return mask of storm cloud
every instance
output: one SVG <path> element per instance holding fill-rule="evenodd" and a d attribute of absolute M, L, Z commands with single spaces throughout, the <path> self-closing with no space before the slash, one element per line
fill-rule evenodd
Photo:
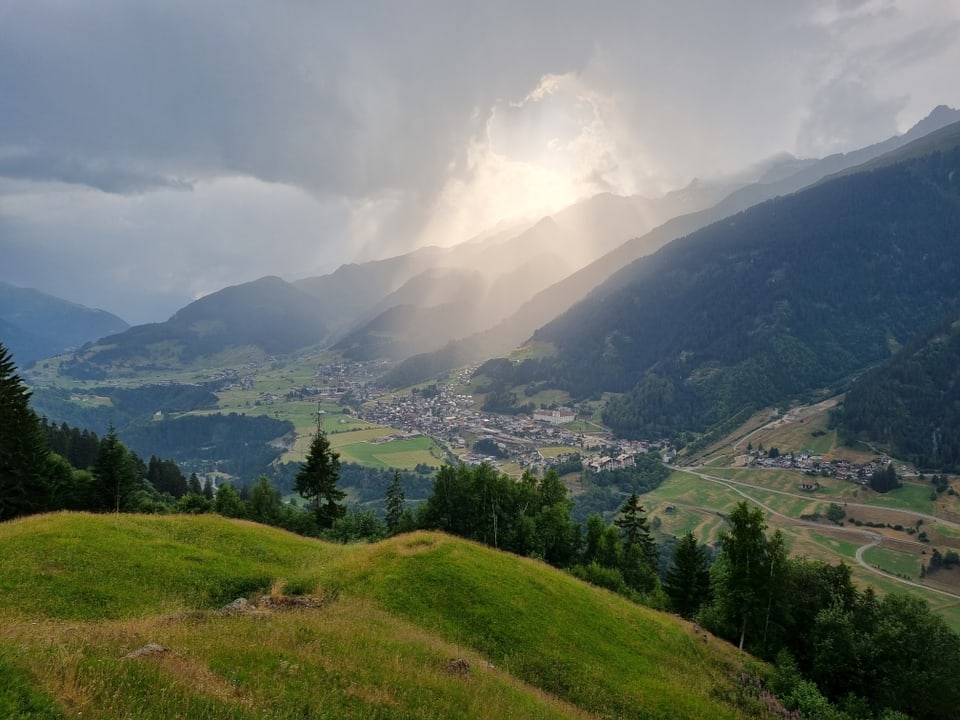
<path fill-rule="evenodd" d="M 290 278 L 330 271 L 343 262 L 398 254 L 424 243 L 453 244 L 505 218 L 543 214 L 598 191 L 655 195 L 700 177 L 730 173 L 781 151 L 813 156 L 853 149 L 906 129 L 938 104 L 960 105 L 954 69 L 960 66 L 960 7 L 942 2 L 598 2 L 389 2 L 323 3 L 230 1 L 6 0 L 0 7 L 0 278 L 117 312 L 131 322 L 164 319 L 186 301 L 224 286 L 272 273 Z"/>

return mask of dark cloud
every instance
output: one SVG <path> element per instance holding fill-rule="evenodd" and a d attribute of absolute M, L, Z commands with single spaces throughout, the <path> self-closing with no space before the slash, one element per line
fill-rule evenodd
<path fill-rule="evenodd" d="M 779 151 L 821 152 L 873 142 L 919 119 L 936 103 L 960 104 L 960 90 L 949 80 L 960 59 L 956 37 L 960 9 L 926 0 L 899 3 L 742 0 L 727 3 L 552 0 L 299 2 L 238 0 L 89 0 L 0 2 L 0 181 L 0 226 L 8 241 L 29 239 L 16 261 L 0 267 L 0 280 L 19 274 L 42 286 L 44 258 L 62 256 L 84 271 L 85 299 L 136 291 L 136 273 L 152 272 L 151 292 L 170 301 L 262 275 L 318 272 L 357 256 L 376 257 L 408 250 L 422 241 L 453 243 L 508 214 L 532 213 L 598 190 L 650 193 L 685 184 L 695 175 L 730 172 Z M 176 309 L 157 300 L 154 312 L 164 316 Z"/>

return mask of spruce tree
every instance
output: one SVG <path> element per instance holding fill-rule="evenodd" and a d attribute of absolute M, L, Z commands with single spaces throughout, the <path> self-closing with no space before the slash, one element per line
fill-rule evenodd
<path fill-rule="evenodd" d="M 644 507 L 635 493 L 630 495 L 619 510 L 620 515 L 614 520 L 614 524 L 619 527 L 623 535 L 623 544 L 625 549 L 635 545 L 640 551 L 640 557 L 654 569 L 658 564 L 658 551 L 649 528 Z"/>
<path fill-rule="evenodd" d="M 619 509 L 620 515 L 613 522 L 622 534 L 623 551 L 620 569 L 627 584 L 640 592 L 647 593 L 655 589 L 657 583 L 658 551 L 650 531 L 644 509 L 638 497 L 634 492 Z"/>
<path fill-rule="evenodd" d="M 99 451 L 93 467 L 93 472 L 98 484 L 100 499 L 100 509 L 107 509 L 118 513 L 122 510 L 131 510 L 134 503 L 134 493 L 143 487 L 138 475 L 135 458 L 117 436 L 115 428 L 111 425 L 107 435 L 101 439 Z"/>
<path fill-rule="evenodd" d="M 386 493 L 386 516 L 385 521 L 388 529 L 391 535 L 396 533 L 403 517 L 405 504 L 405 498 L 400 479 L 400 473 L 397 469 L 394 474 L 394 478 L 390 486 L 388 486 Z"/>
<path fill-rule="evenodd" d="M 328 439 L 322 427 L 320 416 L 318 414 L 316 431 L 309 449 L 306 462 L 302 464 L 295 480 L 295 490 L 305 499 L 314 503 L 318 524 L 323 529 L 329 529 L 337 519 L 346 515 L 346 508 L 341 503 L 346 494 L 338 488 L 340 462 L 338 452 L 332 450 Z"/>
<path fill-rule="evenodd" d="M 710 591 L 710 580 L 705 547 L 699 544 L 692 533 L 687 533 L 680 540 L 675 549 L 672 564 L 665 576 L 664 589 L 670 599 L 673 609 L 683 617 L 691 618 L 708 599 Z"/>
<path fill-rule="evenodd" d="M 46 505 L 45 469 L 48 451 L 40 422 L 29 406 L 30 392 L 17 372 L 15 364 L 8 350 L 0 343 L 0 521 L 44 510 Z"/>

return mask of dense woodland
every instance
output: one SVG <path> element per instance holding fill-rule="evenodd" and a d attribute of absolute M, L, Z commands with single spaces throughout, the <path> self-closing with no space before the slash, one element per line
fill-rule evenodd
<path fill-rule="evenodd" d="M 954 316 L 897 353 L 892 360 L 859 378 L 847 392 L 842 406 L 832 419 L 848 442 L 867 438 L 888 447 L 891 453 L 919 467 L 952 472 L 960 472 L 960 322 Z"/>
<path fill-rule="evenodd" d="M 57 389 L 41 389 L 34 394 L 31 403 L 35 411 L 45 417 L 55 418 L 74 427 L 86 428 L 103 435 L 112 426 L 130 449 L 142 456 L 157 454 L 190 466 L 200 472 L 220 471 L 239 477 L 242 484 L 253 484 L 261 474 L 270 473 L 271 464 L 280 457 L 283 449 L 270 443 L 293 432 L 294 424 L 266 416 L 214 413 L 168 418 L 169 414 L 216 408 L 217 399 L 210 386 L 177 384 L 145 385 L 137 388 L 95 387 L 84 394 L 91 398 L 108 397 L 109 404 L 71 402 L 69 392 Z M 153 415 L 159 410 L 161 417 Z"/>

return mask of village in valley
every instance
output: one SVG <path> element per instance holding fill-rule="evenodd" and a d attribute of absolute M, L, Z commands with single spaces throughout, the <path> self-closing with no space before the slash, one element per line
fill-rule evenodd
<path fill-rule="evenodd" d="M 638 455 L 656 451 L 667 463 L 674 459 L 674 448 L 666 439 L 632 440 L 616 439 L 602 427 L 584 420 L 574 408 L 559 406 L 535 408 L 531 414 L 503 414 L 482 410 L 477 398 L 468 392 L 474 367 L 464 368 L 445 383 L 432 384 L 402 392 L 386 392 L 372 384 L 383 369 L 383 362 L 340 361 L 315 365 L 313 383 L 298 384 L 281 395 L 274 392 L 259 392 L 255 405 L 271 405 L 295 400 L 338 404 L 346 415 L 397 431 L 382 441 L 427 436 L 443 448 L 449 461 L 472 465 L 485 462 L 500 466 L 514 464 L 522 469 L 547 468 L 577 456 L 585 469 L 595 473 L 630 467 Z M 798 471 L 807 477 L 798 481 L 798 488 L 810 492 L 820 487 L 816 477 L 832 477 L 866 486 L 872 474 L 887 467 L 893 461 L 881 454 L 864 463 L 844 458 L 827 458 L 809 451 L 787 452 L 750 445 L 742 461 L 749 467 Z M 249 390 L 256 388 L 258 375 L 267 365 L 253 364 L 220 377 L 228 386 Z M 910 474 L 909 468 L 899 467 L 898 475 Z"/>
<path fill-rule="evenodd" d="M 260 392 L 254 405 L 265 406 L 291 401 L 307 401 L 338 404 L 344 413 L 362 421 L 396 430 L 393 439 L 404 439 L 422 436 L 430 437 L 445 451 L 450 461 L 472 464 L 487 462 L 497 465 L 515 464 L 522 469 L 548 467 L 578 454 L 585 469 L 598 472 L 629 467 L 637 455 L 652 452 L 665 453 L 665 459 L 672 459 L 671 445 L 667 440 L 617 441 L 601 426 L 578 420 L 577 411 L 568 407 L 536 408 L 532 414 L 508 415 L 481 410 L 477 399 L 467 391 L 474 368 L 463 369 L 448 382 L 416 387 L 403 393 L 386 392 L 373 385 L 372 380 L 382 369 L 379 363 L 351 361 L 317 365 L 312 383 L 295 385 L 284 393 Z M 249 391 L 257 385 L 258 367 L 252 366 L 226 379 L 234 387 Z M 550 453 L 541 452 L 545 448 L 552 448 Z"/>

